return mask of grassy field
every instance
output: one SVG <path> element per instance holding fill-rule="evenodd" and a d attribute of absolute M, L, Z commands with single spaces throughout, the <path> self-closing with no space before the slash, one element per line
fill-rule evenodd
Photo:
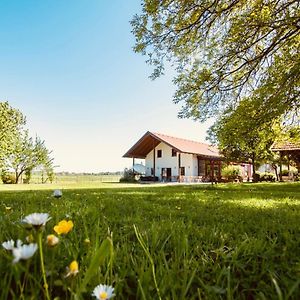
<path fill-rule="evenodd" d="M 43 186 L 44 190 L 39 190 L 40 185 L 29 185 L 26 190 L 21 190 L 23 186 L 0 187 L 0 242 L 13 238 L 25 241 L 26 237 L 36 232 L 24 228 L 20 221 L 25 216 L 34 212 L 48 212 L 51 217 L 44 228 L 43 237 L 53 232 L 53 226 L 63 219 L 74 221 L 74 227 L 70 233 L 60 237 L 60 243 L 51 249 L 43 242 L 43 250 L 46 278 L 51 299 L 92 299 L 91 294 L 95 286 L 101 283 L 111 285 L 115 288 L 116 299 L 300 299 L 300 183 L 207 185 L 127 186 L 106 183 L 94 188 L 63 189 L 63 198 L 58 199 L 52 198 L 51 191 L 56 185 Z M 44 289 L 39 252 L 28 260 L 12 265 L 12 254 L 1 248 L 0 255 L 0 299 L 46 299 Z M 75 259 L 79 265 L 79 273 L 75 276 L 66 277 L 66 268 Z"/>

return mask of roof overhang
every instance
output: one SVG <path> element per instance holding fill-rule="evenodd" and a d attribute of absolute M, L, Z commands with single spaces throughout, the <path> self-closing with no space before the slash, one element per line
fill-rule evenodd
<path fill-rule="evenodd" d="M 293 142 L 287 141 L 284 141 L 280 142 L 274 142 L 272 146 L 271 145 L 271 149 L 272 151 L 285 152 L 293 152 L 300 151 L 300 142 Z"/>
<path fill-rule="evenodd" d="M 160 144 L 161 140 L 159 139 L 154 135 L 150 132 L 148 131 L 139 139 L 137 143 L 132 146 L 123 156 L 123 157 L 134 158 L 138 158 L 145 159 L 148 153 L 153 150 L 156 146 Z"/>

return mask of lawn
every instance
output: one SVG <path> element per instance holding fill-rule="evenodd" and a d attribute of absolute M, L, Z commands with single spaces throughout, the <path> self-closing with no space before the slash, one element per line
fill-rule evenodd
<path fill-rule="evenodd" d="M 115 288 L 116 299 L 300 299 L 300 183 L 277 184 L 252 184 L 204 185 L 128 186 L 104 184 L 96 188 L 63 189 L 63 198 L 57 199 L 53 198 L 49 189 L 39 190 L 40 185 L 32 185 L 23 190 L 14 186 L 14 191 L 0 187 L 0 241 L 20 239 L 24 241 L 28 235 L 34 240 L 36 235 L 34 230 L 25 229 L 20 220 L 30 213 L 37 212 L 47 212 L 51 216 L 42 233 L 44 241 L 47 234 L 54 233 L 53 228 L 61 219 L 72 220 L 75 226 L 67 235 L 61 235 L 59 244 L 51 248 L 43 242 L 43 250 L 46 278 L 51 299 L 93 299 L 91 294 L 95 286 L 101 283 L 111 285 Z M 12 264 L 12 253 L 1 248 L 0 253 L 0 299 L 46 299 L 41 269 L 40 257 L 38 251 L 28 260 Z M 66 268 L 75 259 L 79 265 L 79 274 L 66 277 Z"/>

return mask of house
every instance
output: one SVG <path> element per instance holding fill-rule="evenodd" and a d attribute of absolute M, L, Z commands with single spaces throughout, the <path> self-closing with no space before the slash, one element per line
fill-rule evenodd
<path fill-rule="evenodd" d="M 221 172 L 222 156 L 217 148 L 207 144 L 190 140 L 170 136 L 158 133 L 155 133 L 147 131 L 122 157 L 133 158 L 133 165 L 134 163 L 134 158 L 145 159 L 145 167 L 146 177 L 159 180 L 160 181 L 177 181 L 181 182 L 185 181 L 192 182 L 210 181 L 215 180 L 221 177 Z"/>

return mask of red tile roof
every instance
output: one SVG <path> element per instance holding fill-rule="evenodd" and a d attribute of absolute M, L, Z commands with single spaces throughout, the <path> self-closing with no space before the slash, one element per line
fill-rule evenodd
<path fill-rule="evenodd" d="M 300 141 L 298 142 L 283 141 L 279 142 L 273 142 L 275 143 L 271 146 L 271 150 L 274 151 L 287 151 L 300 150 Z"/>
<path fill-rule="evenodd" d="M 165 143 L 179 152 L 184 153 L 197 154 L 195 155 L 204 156 L 210 158 L 220 158 L 222 157 L 217 148 L 207 144 L 195 141 L 174 137 L 158 133 L 153 133 L 148 131 L 132 148 L 128 150 L 128 152 L 122 157 L 128 157 L 145 158 L 149 152 L 161 142 Z"/>

